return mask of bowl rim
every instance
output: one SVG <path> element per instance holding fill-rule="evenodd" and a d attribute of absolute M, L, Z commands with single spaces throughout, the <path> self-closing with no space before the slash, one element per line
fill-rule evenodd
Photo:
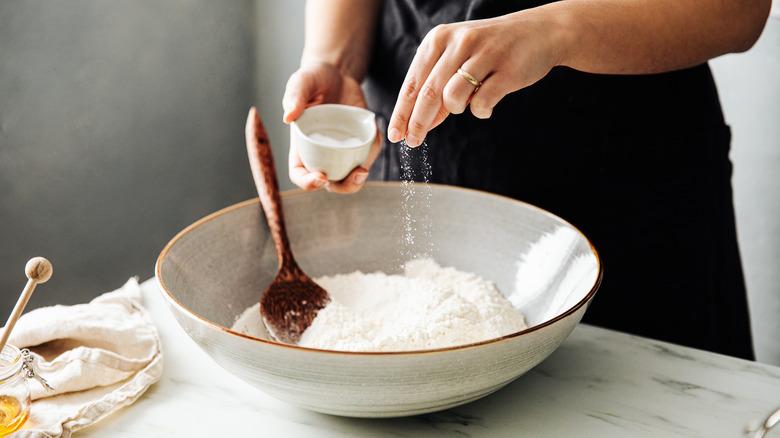
<path fill-rule="evenodd" d="M 192 230 L 208 222 L 231 212 L 253 204 L 260 204 L 259 198 L 253 198 L 236 203 L 216 211 L 194 222 L 176 234 L 163 248 L 155 264 L 155 279 L 164 298 L 167 302 L 181 309 L 188 316 L 222 332 L 249 340 L 273 346 L 325 354 L 371 356 L 394 356 L 415 355 L 437 353 L 468 349 L 501 342 L 532 332 L 537 331 L 561 321 L 576 312 L 590 301 L 600 286 L 603 276 L 603 268 L 599 254 L 592 242 L 576 227 L 564 219 L 548 211 L 529 203 L 505 196 L 479 190 L 443 184 L 427 183 L 433 186 L 458 191 L 467 191 L 500 198 L 514 202 L 518 202 L 551 216 L 568 225 L 582 237 L 591 249 L 596 258 L 598 269 L 598 275 L 591 288 L 582 299 L 565 311 L 553 318 L 528 328 L 499 337 L 472 343 L 440 348 L 430 349 L 390 351 L 346 351 L 311 348 L 264 339 L 238 332 L 209 320 L 195 313 L 179 302 L 170 292 L 163 281 L 161 270 L 162 263 L 168 253 L 177 242 Z M 400 186 L 401 182 L 385 181 L 370 181 L 365 183 L 365 187 L 392 186 Z M 295 189 L 282 192 L 281 197 L 293 196 L 311 192 L 301 189 Z"/>

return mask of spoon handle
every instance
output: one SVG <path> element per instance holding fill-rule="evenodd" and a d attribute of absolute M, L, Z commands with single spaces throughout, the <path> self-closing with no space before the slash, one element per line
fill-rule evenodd
<path fill-rule="evenodd" d="M 279 271 L 297 269 L 292 253 L 285 225 L 277 177 L 272 151 L 266 131 L 255 107 L 252 107 L 249 112 L 246 128 L 246 138 L 248 157 L 253 177 L 275 246 L 279 263 Z"/>

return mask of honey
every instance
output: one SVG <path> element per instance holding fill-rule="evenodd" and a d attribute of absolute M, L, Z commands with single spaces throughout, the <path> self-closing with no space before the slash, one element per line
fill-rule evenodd
<path fill-rule="evenodd" d="M 0 437 L 3 437 L 19 429 L 26 421 L 28 417 L 30 409 L 30 405 L 29 402 L 22 404 L 16 397 L 8 395 L 0 395 Z"/>
<path fill-rule="evenodd" d="M 35 358 L 26 350 L 22 351 L 12 345 L 5 345 L 0 354 L 0 437 L 4 437 L 22 427 L 29 417 L 31 403 L 29 386 L 27 382 L 25 366 L 28 358 L 30 362 Z"/>

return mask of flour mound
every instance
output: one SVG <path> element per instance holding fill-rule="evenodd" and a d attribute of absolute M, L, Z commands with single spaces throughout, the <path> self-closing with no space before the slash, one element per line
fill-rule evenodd
<path fill-rule="evenodd" d="M 403 351 L 452 347 L 497 338 L 526 328 L 524 316 L 498 290 L 495 284 L 471 273 L 462 272 L 450 267 L 441 267 L 431 259 L 419 259 L 407 263 L 404 275 L 388 275 L 380 272 L 372 273 L 357 272 L 316 278 L 316 282 L 329 292 L 333 301 L 320 311 L 310 327 L 303 334 L 298 345 L 306 347 L 342 351 Z"/>

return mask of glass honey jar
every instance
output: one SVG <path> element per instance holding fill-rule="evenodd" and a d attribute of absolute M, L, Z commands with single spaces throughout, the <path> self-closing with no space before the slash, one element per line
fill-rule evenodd
<path fill-rule="evenodd" d="M 6 344 L 0 353 L 0 438 L 20 429 L 27 420 L 30 412 L 31 402 L 31 395 L 27 379 L 32 378 L 38 380 L 46 389 L 51 389 L 47 382 L 35 372 L 34 365 L 35 356 L 26 349 L 20 351 L 16 346 Z"/>
<path fill-rule="evenodd" d="M 24 362 L 21 352 L 17 347 L 10 345 L 5 345 L 0 355 L 0 437 L 5 436 L 19 429 L 26 421 L 29 415 L 31 402 L 29 386 L 23 368 Z"/>

